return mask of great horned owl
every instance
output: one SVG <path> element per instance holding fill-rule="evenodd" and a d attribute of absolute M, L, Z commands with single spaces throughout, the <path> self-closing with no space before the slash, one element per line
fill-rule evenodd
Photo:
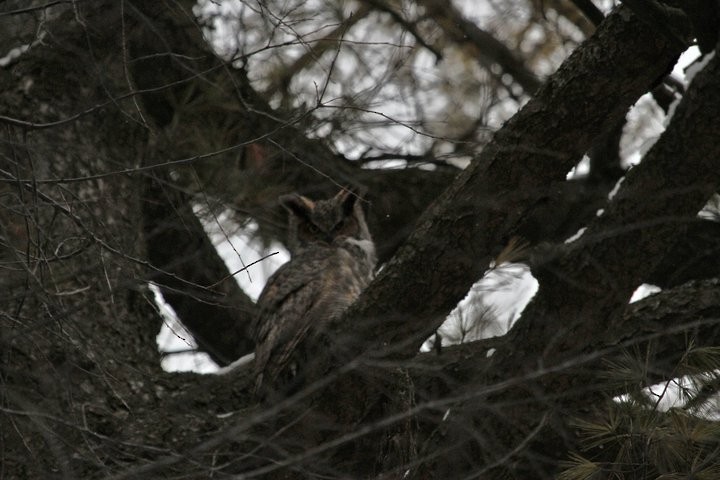
<path fill-rule="evenodd" d="M 289 244 L 292 259 L 271 276 L 258 300 L 259 313 L 253 326 L 256 345 L 255 356 L 255 394 L 259 395 L 270 390 L 279 391 L 286 389 L 303 359 L 298 350 L 299 344 L 310 334 L 318 332 L 331 320 L 338 317 L 358 296 L 371 279 L 376 262 L 375 247 L 370 235 L 358 197 L 353 191 L 342 190 L 329 200 L 314 201 L 297 194 L 284 195 L 278 200 L 289 212 Z"/>

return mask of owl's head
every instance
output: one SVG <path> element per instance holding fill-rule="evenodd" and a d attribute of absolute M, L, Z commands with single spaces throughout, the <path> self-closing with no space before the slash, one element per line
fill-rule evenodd
<path fill-rule="evenodd" d="M 290 242 L 289 246 L 292 252 L 312 244 L 339 245 L 348 240 L 372 241 L 357 193 L 348 189 L 343 189 L 330 199 L 326 200 L 313 201 L 299 194 L 282 195 L 278 201 L 290 212 Z"/>

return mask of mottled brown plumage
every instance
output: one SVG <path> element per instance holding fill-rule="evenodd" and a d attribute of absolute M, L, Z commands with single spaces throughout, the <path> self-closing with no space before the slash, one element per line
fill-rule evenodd
<path fill-rule="evenodd" d="M 262 396 L 269 391 L 284 392 L 291 383 L 297 383 L 295 377 L 304 360 L 299 349 L 301 342 L 341 314 L 355 300 L 371 279 L 376 261 L 375 250 L 358 197 L 352 191 L 342 190 L 332 199 L 315 202 L 297 194 L 282 196 L 279 201 L 290 213 L 290 238 L 291 260 L 270 277 L 258 301 L 259 312 L 254 324 L 256 346 L 255 357 L 255 370 L 256 374 L 255 393 Z"/>

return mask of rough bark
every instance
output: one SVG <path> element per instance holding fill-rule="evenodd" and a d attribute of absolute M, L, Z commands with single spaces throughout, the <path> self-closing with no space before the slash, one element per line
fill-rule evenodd
<path fill-rule="evenodd" d="M 173 206 L 189 218 L 187 198 L 161 199 L 162 210 L 150 225 L 142 219 L 146 180 L 161 178 L 158 164 L 169 159 L 199 165 L 234 157 L 206 153 L 260 148 L 260 157 L 241 159 L 254 177 L 227 177 L 241 191 L 238 208 L 261 209 L 273 204 L 280 182 L 301 181 L 312 191 L 320 170 L 339 182 L 373 183 L 375 215 L 404 217 L 376 223 L 396 232 L 395 246 L 432 195 L 448 182 L 448 175 L 426 172 L 364 172 L 331 155 L 320 142 L 304 140 L 292 121 L 279 120 L 243 83 L 242 77 L 207 52 L 186 2 L 79 2 L 55 5 L 46 26 L 50 33 L 11 68 L 0 70 L 2 137 L 0 164 L 0 257 L 9 274 L 0 276 L 0 437 L 4 474 L 11 478 L 203 478 L 233 474 L 289 478 L 320 474 L 328 476 L 402 476 L 408 468 L 419 479 L 472 474 L 491 479 L 500 464 L 517 473 L 555 465 L 573 443 L 564 414 L 582 415 L 585 396 L 621 392 L 623 387 L 587 379 L 617 353 L 616 343 L 657 353 L 647 383 L 682 371 L 674 367 L 691 331 L 702 345 L 717 343 L 717 285 L 711 282 L 650 298 L 619 317 L 602 316 L 626 301 L 630 286 L 648 276 L 677 233 L 636 229 L 629 250 L 618 234 L 597 244 L 583 244 L 579 251 L 597 255 L 619 278 L 608 298 L 583 291 L 550 318 L 566 285 L 552 274 L 562 268 L 583 281 L 594 273 L 590 261 L 566 270 L 568 260 L 546 264 L 540 301 L 509 337 L 466 346 L 405 364 L 374 357 L 356 359 L 302 393 L 315 401 L 311 410 L 300 398 L 258 407 L 247 393 L 247 371 L 220 377 L 162 372 L 154 338 L 161 321 L 145 286 L 154 261 L 143 240 L 143 230 L 166 221 Z M 481 272 L 505 240 L 525 228 L 540 238 L 571 228 L 563 222 L 545 222 L 536 198 L 553 198 L 555 184 L 607 126 L 616 125 L 630 103 L 661 76 L 677 52 L 632 17 L 615 12 L 593 40 L 587 42 L 431 208 L 395 261 L 388 265 L 353 317 L 383 320 L 368 331 L 353 325 L 350 347 L 388 354 L 385 344 L 399 344 L 396 357 L 413 357 L 420 336 L 431 329 Z M 608 225 L 637 225 L 638 217 L 657 221 L 660 207 L 685 223 L 712 186 L 691 181 L 707 170 L 717 173 L 714 119 L 690 106 L 709 100 L 718 112 L 717 61 L 714 76 L 688 94 L 687 106 L 679 109 L 668 138 L 627 181 L 627 191 L 588 234 L 607 233 Z M 563 356 L 551 350 L 554 371 L 535 370 L 543 342 L 566 340 L 543 328 L 541 320 L 564 322 L 583 301 L 588 324 L 565 323 L 586 342 L 568 343 L 574 356 L 566 366 Z M 291 169 L 250 205 L 244 185 L 273 177 L 268 165 L 296 164 L 296 155 L 318 169 Z M 180 269 L 184 280 L 207 286 L 222 270 L 217 264 L 209 272 Z M 240 111 L 227 137 L 208 135 L 226 121 L 231 101 Z M 193 193 L 192 170 L 181 171 L 177 185 Z M 206 240 L 187 238 L 184 243 L 208 252 Z M 181 232 L 201 235 L 194 219 Z M 619 266 L 630 259 L 635 270 L 628 276 Z M 663 193 L 648 200 L 638 193 L 643 190 Z M 167 240 L 158 244 L 167 267 Z M 668 156 L 672 144 L 688 147 Z M 642 183 L 660 177 L 662 185 Z M 422 186 L 429 193 L 409 195 Z"/>
<path fill-rule="evenodd" d="M 499 131 L 476 159 L 425 213 L 417 228 L 392 261 L 363 294 L 347 317 L 348 321 L 368 323 L 366 334 L 369 344 L 381 349 L 388 345 L 404 344 L 403 351 L 412 355 L 424 338 L 438 326 L 446 314 L 462 297 L 470 286 L 484 271 L 505 242 L 520 231 L 536 207 L 536 198 L 548 195 L 554 183 L 563 181 L 566 174 L 590 146 L 595 137 L 624 116 L 628 108 L 660 78 L 680 53 L 624 9 L 610 15 L 593 37 L 580 46 L 538 92 L 534 98 Z M 571 99 L 593 97 L 594 93 L 598 98 L 581 105 Z M 396 291 L 408 292 L 398 299 Z M 416 338 L 416 343 L 408 342 L 407 338 Z"/>
<path fill-rule="evenodd" d="M 495 421 L 477 420 L 475 425 L 482 426 L 494 438 L 506 446 L 500 453 L 512 453 L 514 446 L 526 440 L 539 447 L 554 435 L 566 442 L 571 442 L 572 433 L 561 419 L 567 415 L 570 403 L 582 401 L 587 385 L 595 384 L 595 371 L 585 369 L 571 378 L 554 376 L 553 370 L 577 359 L 585 352 L 598 352 L 596 339 L 603 338 L 607 344 L 621 343 L 625 338 L 620 334 L 624 330 L 622 313 L 633 291 L 654 268 L 680 238 L 686 224 L 694 221 L 696 214 L 720 185 L 720 148 L 711 138 L 716 128 L 713 112 L 720 107 L 720 62 L 714 59 L 696 77 L 679 105 L 666 131 L 645 157 L 642 165 L 628 174 L 616 197 L 609 204 L 604 214 L 592 222 L 581 239 L 569 246 L 569 253 L 543 263 L 532 270 L 540 285 L 539 291 L 518 322 L 507 336 L 507 343 L 494 354 L 492 363 L 483 377 L 483 384 L 494 384 L 508 378 L 520 378 L 525 380 L 521 386 L 513 386 L 483 399 L 492 403 L 506 404 L 524 394 L 538 400 L 523 403 L 521 411 L 525 418 L 509 430 L 506 417 Z M 665 371 L 682 353 L 655 359 L 652 370 Z M 665 353 L 672 336 L 668 334 L 660 343 L 669 342 L 657 348 Z M 530 378 L 538 368 L 549 373 L 536 378 Z M 546 400 L 559 391 L 564 393 L 551 404 Z M 678 145 L 692 145 L 692 149 L 680 151 Z M 651 326 L 643 324 L 644 332 L 653 331 Z M 543 462 L 539 460 L 532 468 L 540 468 Z M 677 160 L 680 154 L 684 160 L 680 165 Z"/>
<path fill-rule="evenodd" d="M 123 78 L 116 65 L 90 56 L 86 34 L 66 6 L 57 9 L 58 21 L 47 23 L 48 33 L 43 44 L 30 49 L 13 69 L 0 71 L 2 110 L 21 122 L 2 125 L 2 152 L 3 188 L 14 201 L 3 205 L 15 234 L 2 248 L 12 256 L 15 273 L 3 287 L 2 316 L 0 320 L 2 413 L 0 417 L 3 475 L 12 478 L 93 478 L 102 464 L 125 461 L 112 455 L 112 449 L 90 453 L 98 441 L 122 442 L 123 421 L 135 413 L 157 406 L 157 386 L 151 379 L 160 369 L 155 337 L 161 321 L 143 283 L 145 263 L 141 235 L 140 203 L 141 185 L 136 177 L 120 174 L 108 178 L 93 174 L 130 168 L 141 155 L 148 133 L 129 119 L 135 110 L 132 102 L 120 99 L 108 103 L 108 92 L 99 88 L 106 75 Z"/>

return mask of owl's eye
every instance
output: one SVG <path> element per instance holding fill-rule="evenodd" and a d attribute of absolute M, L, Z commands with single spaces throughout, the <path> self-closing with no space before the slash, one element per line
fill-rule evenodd
<path fill-rule="evenodd" d="M 318 235 L 321 233 L 320 230 L 315 224 L 309 223 L 307 226 L 308 232 L 314 235 Z"/>

